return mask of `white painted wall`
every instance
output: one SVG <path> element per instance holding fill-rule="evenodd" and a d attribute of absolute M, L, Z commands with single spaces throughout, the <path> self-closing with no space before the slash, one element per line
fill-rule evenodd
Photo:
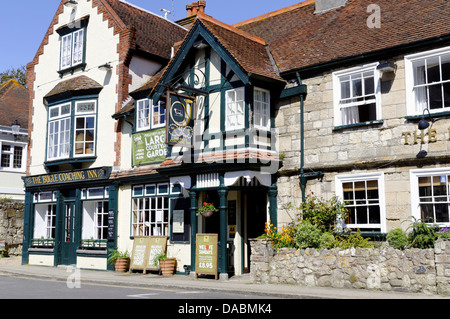
<path fill-rule="evenodd" d="M 71 9 L 65 8 L 63 13 L 59 17 L 58 23 L 54 26 L 54 30 L 73 21 L 89 15 L 89 22 L 86 35 L 86 60 L 87 65 L 85 71 L 77 69 L 73 75 L 64 74 L 62 80 L 58 74 L 60 58 L 60 35 L 54 31 L 49 37 L 48 44 L 44 46 L 44 53 L 39 57 L 39 61 L 35 68 L 36 78 L 34 85 L 35 97 L 33 101 L 34 112 L 32 118 L 33 124 L 30 175 L 46 174 L 43 164 L 46 160 L 47 112 L 47 108 L 44 104 L 44 96 L 48 93 L 60 82 L 84 75 L 96 81 L 104 87 L 99 95 L 98 105 L 97 150 L 97 160 L 92 165 L 93 167 L 106 166 L 112 166 L 115 159 L 114 145 L 115 137 L 113 139 L 115 120 L 110 117 L 115 111 L 117 100 L 116 88 L 118 81 L 116 74 L 119 58 L 117 51 L 117 46 L 119 42 L 119 35 L 113 35 L 113 28 L 108 28 L 108 21 L 103 21 L 103 15 L 97 15 L 97 9 L 92 9 L 92 2 L 87 0 L 79 0 L 73 15 Z M 97 67 L 108 62 L 114 67 L 111 72 L 100 71 Z"/>

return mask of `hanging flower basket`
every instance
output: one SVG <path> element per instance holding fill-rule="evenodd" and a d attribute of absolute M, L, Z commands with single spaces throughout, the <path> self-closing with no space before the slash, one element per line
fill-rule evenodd
<path fill-rule="evenodd" d="M 212 216 L 213 213 L 218 211 L 218 209 L 216 209 L 212 203 L 208 203 L 204 202 L 202 207 L 197 211 L 198 213 L 198 215 L 200 215 L 204 217 L 208 217 Z"/>

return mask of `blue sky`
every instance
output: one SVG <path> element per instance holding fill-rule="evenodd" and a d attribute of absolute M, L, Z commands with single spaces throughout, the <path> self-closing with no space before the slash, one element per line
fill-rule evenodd
<path fill-rule="evenodd" d="M 18 1 L 2 0 L 2 9 L 0 13 L 0 72 L 25 65 L 32 60 L 57 9 L 61 0 L 24 0 Z M 206 0 L 206 13 L 221 21 L 230 24 L 239 22 L 273 11 L 304 1 L 302 0 Z M 174 2 L 175 20 L 186 17 L 186 5 L 195 1 L 193 0 L 126 0 L 128 2 L 159 15 L 163 14 L 160 9 L 164 8 L 172 11 L 172 4 Z M 172 13 L 167 17 L 172 19 Z"/>

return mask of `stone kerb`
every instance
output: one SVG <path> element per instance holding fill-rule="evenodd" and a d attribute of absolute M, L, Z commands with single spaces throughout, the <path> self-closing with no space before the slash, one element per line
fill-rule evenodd
<path fill-rule="evenodd" d="M 300 250 L 294 249 L 282 249 L 275 251 L 271 246 L 270 241 L 262 240 L 251 240 L 252 251 L 251 260 L 251 278 L 254 283 L 287 284 L 314 287 L 323 287 L 361 289 L 388 291 L 399 291 L 432 294 L 450 295 L 450 241 L 437 241 L 435 249 L 419 249 L 397 250 L 390 247 L 385 247 L 369 249 L 353 248 L 344 250 L 340 249 L 325 249 L 321 250 L 311 249 Z"/>

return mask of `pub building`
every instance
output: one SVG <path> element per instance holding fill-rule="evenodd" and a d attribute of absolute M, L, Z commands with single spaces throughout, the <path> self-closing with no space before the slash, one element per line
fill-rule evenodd
<path fill-rule="evenodd" d="M 379 0 L 375 5 L 369 0 L 309 0 L 233 25 L 228 25 L 206 14 L 204 0 L 187 5 L 187 17 L 174 23 L 149 15 L 145 17 L 163 24 L 157 31 L 171 35 L 180 30 L 178 38 L 170 40 L 165 55 L 155 56 L 146 45 L 140 28 L 124 28 L 132 17 L 146 12 L 119 0 L 79 0 L 77 11 L 61 5 L 34 62 L 28 66 L 28 85 L 32 97 L 30 121 L 31 142 L 28 162 L 23 263 L 55 265 L 76 263 L 80 268 L 113 269 L 106 263 L 107 249 L 132 250 L 142 237 L 163 237 L 167 239 L 167 255 L 177 259 L 177 271 L 195 273 L 210 265 L 196 263 L 198 253 L 209 253 L 209 238 L 217 238 L 215 269 L 221 279 L 251 271 L 250 240 L 263 234 L 267 221 L 279 229 L 297 220 L 298 207 L 310 193 L 327 200 L 335 196 L 344 201 L 349 213 L 344 225 L 352 231 L 360 229 L 364 236 L 382 238 L 393 228 L 408 228 L 407 220 L 430 218 L 441 226 L 450 226 L 449 119 L 450 14 L 447 0 Z M 65 35 L 102 26 L 117 40 L 110 51 L 124 60 L 112 56 L 97 62 L 89 50 L 100 50 L 89 35 L 82 55 L 86 62 L 62 69 Z M 96 68 L 110 60 L 114 72 L 104 73 Z M 198 212 L 205 204 L 215 206 L 210 217 Z M 90 134 L 89 117 L 95 118 L 94 139 Z M 96 5 L 99 10 L 89 15 L 84 11 Z M 112 9 L 121 20 L 108 19 Z M 96 16 L 100 11 L 114 27 Z M 145 65 L 144 57 L 156 59 Z"/>
<path fill-rule="evenodd" d="M 33 61 L 27 65 L 27 85 L 30 93 L 29 142 L 27 173 L 24 179 L 25 193 L 25 210 L 22 264 L 53 266 L 70 265 L 90 269 L 113 269 L 112 265 L 107 264 L 108 250 L 118 248 L 119 231 L 129 232 L 128 227 L 122 231 L 119 224 L 120 214 L 118 208 L 118 183 L 111 174 L 126 167 L 127 163 L 121 160 L 121 137 L 119 124 L 111 116 L 127 102 L 129 92 L 144 85 L 159 69 L 167 64 L 170 58 L 172 44 L 183 39 L 187 32 L 185 28 L 154 14 L 123 1 L 115 0 L 82 0 L 72 1 L 62 0 L 59 5 Z"/>

